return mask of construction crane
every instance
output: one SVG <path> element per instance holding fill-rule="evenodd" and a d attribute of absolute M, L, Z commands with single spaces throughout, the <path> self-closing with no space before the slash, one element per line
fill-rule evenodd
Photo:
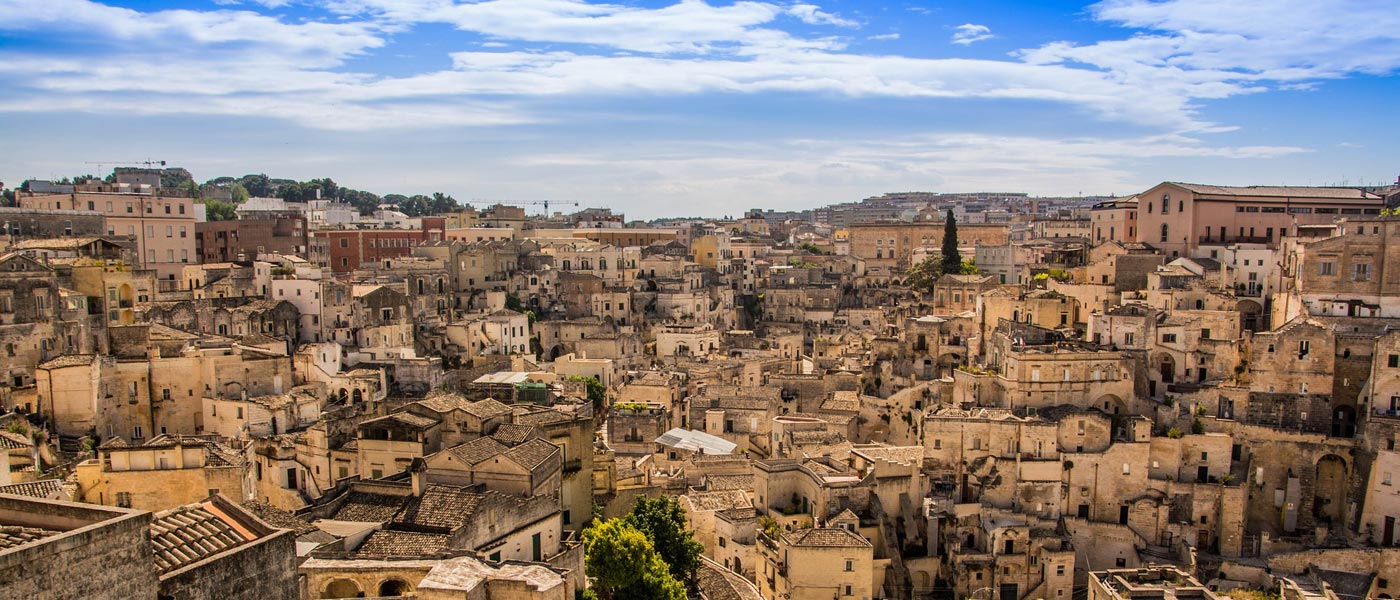
<path fill-rule="evenodd" d="M 569 202 L 563 202 L 546 200 L 530 201 L 504 201 L 482 200 L 479 199 L 466 202 L 466 204 L 483 205 L 499 205 L 522 206 L 542 206 L 545 217 L 550 215 L 549 208 L 551 204 L 578 207 L 579 203 L 577 201 Z"/>
<path fill-rule="evenodd" d="M 114 160 L 104 161 L 86 161 L 84 164 L 99 166 L 98 171 L 103 171 L 106 165 L 111 165 L 115 167 L 122 166 L 141 166 L 148 169 L 155 167 L 166 167 L 166 161 L 162 160 L 148 160 L 142 161 L 118 161 Z"/>

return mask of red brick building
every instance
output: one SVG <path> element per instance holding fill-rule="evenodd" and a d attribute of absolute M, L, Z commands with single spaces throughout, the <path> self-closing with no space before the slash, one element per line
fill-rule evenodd
<path fill-rule="evenodd" d="M 410 255 L 413 248 L 421 244 L 443 240 L 445 231 L 445 219 L 441 217 L 423 217 L 423 229 L 320 230 L 312 233 L 312 255 L 309 259 L 331 269 L 338 274 L 357 270 L 362 264 Z"/>
<path fill-rule="evenodd" d="M 308 231 L 305 218 L 301 216 L 280 216 L 276 218 L 202 222 L 195 225 L 197 253 L 202 263 L 214 263 L 247 260 L 254 260 L 259 253 L 273 253 L 306 257 L 308 252 Z"/>

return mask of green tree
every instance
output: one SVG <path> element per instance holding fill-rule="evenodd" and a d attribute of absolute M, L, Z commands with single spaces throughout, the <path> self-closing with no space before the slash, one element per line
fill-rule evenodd
<path fill-rule="evenodd" d="M 624 518 L 627 522 L 647 536 L 664 562 L 669 566 L 671 576 L 682 582 L 693 581 L 700 564 L 700 557 L 704 550 L 704 546 L 694 539 L 691 531 L 687 528 L 685 511 L 678 502 L 668 497 L 649 498 L 638 495 L 629 514 Z"/>
<path fill-rule="evenodd" d="M 433 193 L 429 202 L 428 213 L 434 215 L 455 212 L 460 208 L 459 204 L 452 196 L 444 194 L 440 192 Z"/>
<path fill-rule="evenodd" d="M 590 376 L 567 376 L 566 381 L 581 382 L 585 384 L 587 396 L 593 404 L 595 410 L 601 410 L 606 396 L 606 389 L 596 377 Z"/>
<path fill-rule="evenodd" d="M 601 600 L 682 600 L 686 597 L 684 585 L 674 578 L 646 535 L 622 519 L 610 519 L 587 529 L 583 533 L 585 549 L 585 573 L 592 581 L 591 591 Z"/>
<path fill-rule="evenodd" d="M 234 204 L 212 199 L 207 199 L 202 202 L 206 208 L 206 217 L 208 221 L 217 221 L 234 220 L 237 218 Z"/>
<path fill-rule="evenodd" d="M 248 190 L 238 183 L 233 183 L 231 186 L 231 192 L 232 202 L 235 204 L 240 204 L 247 201 L 250 197 Z"/>
<path fill-rule="evenodd" d="M 980 270 L 976 265 L 974 259 L 964 259 L 961 263 L 960 273 L 966 275 L 973 275 L 980 274 Z"/>
<path fill-rule="evenodd" d="M 961 272 L 962 261 L 959 251 L 958 237 L 956 220 L 951 210 L 947 210 L 944 235 L 942 241 L 942 273 L 957 273 Z"/>
<path fill-rule="evenodd" d="M 251 197 L 267 197 L 272 196 L 276 189 L 267 175 L 263 174 L 248 174 L 238 179 L 236 183 L 240 185 L 249 193 Z"/>
<path fill-rule="evenodd" d="M 942 262 L 940 258 L 929 256 L 913 266 L 906 272 L 908 287 L 926 293 L 932 293 L 936 282 L 943 272 Z"/>

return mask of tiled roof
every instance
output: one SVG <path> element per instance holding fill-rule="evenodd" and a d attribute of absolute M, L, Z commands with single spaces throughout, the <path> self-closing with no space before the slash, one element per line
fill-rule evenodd
<path fill-rule="evenodd" d="M 56 535 L 63 532 L 43 529 L 14 526 L 0 526 L 0 550 L 6 550 L 51 536 Z"/>
<path fill-rule="evenodd" d="M 15 433 L 8 431 L 0 431 L 0 450 L 8 450 L 27 449 L 32 447 L 33 445 L 25 435 Z"/>
<path fill-rule="evenodd" d="M 298 536 L 313 534 L 321 530 L 309 522 L 290 512 L 260 501 L 247 501 L 240 504 L 240 507 L 273 527 L 292 530 Z"/>
<path fill-rule="evenodd" d="M 440 423 L 435 419 L 405 412 L 399 412 L 361 422 L 360 426 L 363 427 L 370 425 L 392 424 L 400 424 L 415 429 L 424 430 Z"/>
<path fill-rule="evenodd" d="M 860 410 L 861 401 L 860 396 L 856 391 L 835 391 L 821 406 L 821 410 L 828 411 L 856 412 Z"/>
<path fill-rule="evenodd" d="M 163 511 L 154 516 L 150 526 L 151 538 L 157 569 L 162 574 L 168 573 L 243 544 L 251 540 L 229 522 L 209 510 L 202 504 L 194 504 Z"/>
<path fill-rule="evenodd" d="M 882 460 L 903 465 L 921 465 L 924 457 L 924 446 L 856 446 L 851 449 L 853 453 L 877 460 Z"/>
<path fill-rule="evenodd" d="M 49 479 L 37 481 L 11 484 L 0 486 L 0 494 L 12 494 L 47 499 L 58 493 L 63 491 L 63 481 L 59 479 Z"/>
<path fill-rule="evenodd" d="M 40 364 L 37 368 L 44 369 L 52 369 L 90 365 L 94 359 L 94 355 L 88 354 L 76 354 L 60 356 Z"/>
<path fill-rule="evenodd" d="M 716 511 L 716 516 L 730 522 L 737 522 L 755 519 L 759 516 L 756 508 L 750 506 L 746 507 L 734 508 Z"/>
<path fill-rule="evenodd" d="M 560 411 L 552 409 L 545 409 L 541 410 L 534 410 L 516 414 L 514 419 L 517 424 L 521 424 L 535 426 L 540 426 L 569 421 L 570 416 Z"/>
<path fill-rule="evenodd" d="M 754 489 L 754 477 L 751 473 L 741 475 L 708 475 L 705 480 L 707 488 L 712 491 L 735 490 L 739 490 L 750 491 Z"/>
<path fill-rule="evenodd" d="M 450 541 L 450 534 L 427 533 L 387 530 L 373 532 L 354 552 L 361 556 L 386 557 L 419 557 L 436 554 L 444 550 Z"/>
<path fill-rule="evenodd" d="M 430 484 L 424 491 L 422 496 L 412 498 L 394 519 L 394 523 L 445 529 L 449 531 L 459 528 L 471 519 L 483 496 L 464 487 Z"/>
<path fill-rule="evenodd" d="M 741 576 L 724 568 L 710 560 L 703 560 L 696 572 L 696 584 L 701 597 L 705 600 L 762 600 L 762 596 L 756 586 Z"/>
<path fill-rule="evenodd" d="M 475 465 L 491 459 L 507 451 L 509 447 L 490 437 L 482 437 L 453 447 L 446 450 L 451 454 L 468 465 Z"/>
<path fill-rule="evenodd" d="M 743 491 L 733 490 L 721 491 L 692 492 L 687 496 L 696 511 L 715 511 L 752 506 L 751 502 Z"/>
<path fill-rule="evenodd" d="M 538 429 L 532 426 L 517 424 L 504 424 L 499 426 L 495 433 L 493 433 L 491 437 L 509 446 L 514 446 L 526 441 L 538 433 Z"/>
<path fill-rule="evenodd" d="M 386 522 L 393 519 L 407 500 L 408 497 L 394 496 L 355 491 L 350 491 L 331 519 L 345 521 L 375 522 Z"/>
<path fill-rule="evenodd" d="M 463 396 L 459 394 L 447 392 L 439 392 L 430 395 L 426 398 L 417 402 L 417 404 L 439 413 L 444 413 L 459 409 L 465 410 L 472 402 Z"/>
<path fill-rule="evenodd" d="M 1312 187 L 1294 186 L 1251 186 L 1243 187 L 1210 185 L 1174 182 L 1166 182 L 1199 194 L 1218 196 L 1277 197 L 1296 198 L 1335 198 L 1380 200 L 1379 196 L 1357 188 Z"/>
<path fill-rule="evenodd" d="M 463 407 L 463 410 L 479 418 L 487 418 L 504 414 L 511 413 L 510 407 L 500 402 L 490 398 L 469 404 Z"/>
<path fill-rule="evenodd" d="M 505 456 L 528 470 L 533 471 L 545 463 L 552 457 L 561 452 L 559 447 L 543 439 L 535 438 L 522 443 L 506 452 Z"/>
<path fill-rule="evenodd" d="M 791 546 L 826 547 L 871 547 L 870 542 L 861 536 L 841 528 L 813 528 L 789 532 L 782 534 L 784 542 Z"/>

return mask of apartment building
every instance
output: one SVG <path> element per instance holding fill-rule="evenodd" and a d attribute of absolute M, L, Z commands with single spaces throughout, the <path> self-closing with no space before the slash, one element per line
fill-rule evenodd
<path fill-rule="evenodd" d="M 75 186 L 74 192 L 55 194 L 24 194 L 18 197 L 21 209 L 85 211 L 100 213 L 106 219 L 107 235 L 131 237 L 134 241 L 137 259 L 143 268 L 156 270 L 160 280 L 171 282 L 161 284 L 172 290 L 177 289 L 181 266 L 200 262 L 196 242 L 196 223 L 203 220 L 203 205 L 196 204 L 191 198 L 179 196 L 177 192 L 152 188 L 96 184 Z"/>

